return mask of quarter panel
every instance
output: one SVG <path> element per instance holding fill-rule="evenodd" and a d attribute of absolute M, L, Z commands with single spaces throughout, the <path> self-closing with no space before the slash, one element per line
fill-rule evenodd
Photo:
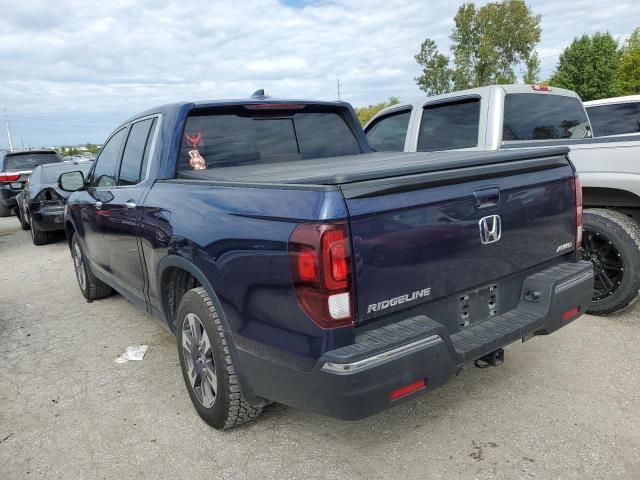
<path fill-rule="evenodd" d="M 288 238 L 299 222 L 347 218 L 344 202 L 338 191 L 314 191 L 232 187 L 171 181 L 155 183 L 144 202 L 141 240 L 144 257 L 149 270 L 149 295 L 154 311 L 162 310 L 157 274 L 165 256 L 178 256 L 190 262 L 207 277 L 219 299 L 238 347 L 286 364 L 309 369 L 320 355 L 326 351 L 350 343 L 353 338 L 353 328 L 326 330 L 319 327 L 309 319 L 299 306 L 292 286 L 288 252 Z"/>

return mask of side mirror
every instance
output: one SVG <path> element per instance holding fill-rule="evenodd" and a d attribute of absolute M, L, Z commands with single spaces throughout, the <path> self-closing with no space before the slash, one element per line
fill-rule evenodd
<path fill-rule="evenodd" d="M 58 186 L 63 190 L 69 192 L 74 192 L 82 189 L 85 184 L 85 180 L 84 175 L 82 171 L 73 171 L 61 174 L 58 180 Z"/>

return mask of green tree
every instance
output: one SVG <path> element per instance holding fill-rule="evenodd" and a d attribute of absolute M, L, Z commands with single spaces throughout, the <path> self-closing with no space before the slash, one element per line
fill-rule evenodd
<path fill-rule="evenodd" d="M 640 27 L 631 34 L 625 43 L 622 49 L 617 75 L 617 81 L 619 94 L 626 95 L 640 94 Z"/>
<path fill-rule="evenodd" d="M 87 148 L 87 151 L 94 155 L 97 155 L 99 151 L 99 147 L 97 145 L 90 143 L 86 143 L 85 147 Z"/>
<path fill-rule="evenodd" d="M 397 97 L 390 97 L 388 101 L 364 107 L 355 108 L 355 111 L 361 124 L 363 126 L 377 113 L 381 110 L 387 107 L 401 103 Z"/>
<path fill-rule="evenodd" d="M 467 3 L 460 6 L 454 20 L 455 26 L 450 36 L 452 59 L 439 51 L 436 43 L 430 37 L 424 41 L 415 59 L 423 68 L 422 74 L 415 79 L 421 89 L 431 95 L 492 84 L 516 83 L 517 79 L 516 68 L 523 65 L 526 69 L 524 80 L 534 82 L 539 72 L 539 60 L 534 48 L 541 39 L 540 16 L 534 14 L 524 0 L 504 0 L 499 2 L 492 2 L 478 8 L 474 3 Z"/>
<path fill-rule="evenodd" d="M 429 95 L 437 95 L 449 92 L 453 89 L 453 71 L 449 66 L 449 58 L 443 54 L 439 52 L 436 43 L 431 39 L 427 38 L 423 43 L 419 53 L 415 55 L 416 61 L 423 66 L 423 74 L 415 79 L 420 88 Z"/>
<path fill-rule="evenodd" d="M 620 62 L 620 53 L 618 49 L 618 42 L 608 33 L 597 33 L 590 37 L 586 34 L 579 38 L 575 38 L 571 44 L 566 48 L 560 56 L 556 70 L 547 82 L 550 85 L 576 91 L 584 101 L 616 96 L 620 93 L 617 78 L 618 69 Z"/>

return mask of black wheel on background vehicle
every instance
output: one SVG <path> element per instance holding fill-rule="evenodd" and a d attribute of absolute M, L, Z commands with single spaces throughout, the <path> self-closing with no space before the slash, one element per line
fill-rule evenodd
<path fill-rule="evenodd" d="M 31 224 L 30 232 L 33 244 L 37 246 L 45 245 L 51 241 L 51 233 L 46 231 L 39 230 L 36 225 L 32 224 L 31 218 L 29 212 L 27 212 L 28 222 L 30 226 Z"/>
<path fill-rule="evenodd" d="M 88 300 L 93 300 L 105 297 L 112 294 L 112 288 L 94 276 L 87 262 L 76 234 L 74 232 L 71 243 L 71 254 L 73 258 L 76 275 L 80 289 L 84 297 Z"/>
<path fill-rule="evenodd" d="M 225 430 L 254 419 L 261 413 L 262 408 L 253 406 L 244 399 L 240 390 L 227 343 L 218 314 L 209 296 L 203 288 L 199 287 L 187 291 L 181 301 L 177 312 L 176 333 L 180 364 L 188 393 L 197 412 L 205 422 L 216 429 Z"/>
<path fill-rule="evenodd" d="M 607 314 L 615 312 L 627 306 L 638 294 L 640 287 L 640 226 L 629 217 L 617 211 L 602 209 L 589 209 L 584 211 L 583 244 L 583 258 L 593 263 L 595 276 L 593 297 L 587 312 L 594 314 Z"/>
<path fill-rule="evenodd" d="M 21 226 L 22 230 L 28 230 L 30 229 L 30 225 L 28 220 L 21 210 L 19 206 L 16 210 L 16 213 Z"/>
<path fill-rule="evenodd" d="M 12 216 L 13 213 L 11 208 L 4 207 L 0 207 L 0 217 L 8 217 Z"/>

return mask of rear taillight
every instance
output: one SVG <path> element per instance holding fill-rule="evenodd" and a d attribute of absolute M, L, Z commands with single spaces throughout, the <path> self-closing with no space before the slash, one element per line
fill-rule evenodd
<path fill-rule="evenodd" d="M 582 186 L 580 178 L 576 175 L 573 180 L 573 186 L 575 195 L 576 207 L 576 249 L 582 249 L 583 225 L 583 205 Z"/>
<path fill-rule="evenodd" d="M 331 223 L 307 223 L 298 225 L 291 234 L 288 247 L 293 283 L 299 304 L 314 322 L 324 328 L 332 328 L 348 326 L 353 324 L 351 255 L 348 226 L 345 222 Z"/>
<path fill-rule="evenodd" d="M 20 173 L 8 172 L 4 173 L 0 173 L 0 183 L 8 183 L 17 181 L 20 179 L 21 175 Z"/>
<path fill-rule="evenodd" d="M 34 202 L 45 203 L 52 202 L 57 203 L 61 203 L 65 202 L 65 199 L 53 189 L 44 189 L 34 198 Z"/>
<path fill-rule="evenodd" d="M 551 91 L 551 88 L 549 86 L 536 84 L 537 85 L 532 85 L 532 89 L 535 91 L 547 92 Z"/>

